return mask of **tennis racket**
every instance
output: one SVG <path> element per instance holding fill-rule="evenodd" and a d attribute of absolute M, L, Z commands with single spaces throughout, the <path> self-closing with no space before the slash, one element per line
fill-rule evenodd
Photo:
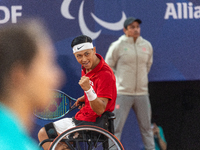
<path fill-rule="evenodd" d="M 73 107 L 73 105 L 76 101 L 76 99 L 71 97 L 65 93 L 59 90 L 54 90 L 54 95 L 51 101 L 45 109 L 41 110 L 36 108 L 34 111 L 34 115 L 39 118 L 41 119 L 48 120 L 53 120 L 58 119 L 62 117 L 71 111 L 77 108 L 78 106 Z"/>

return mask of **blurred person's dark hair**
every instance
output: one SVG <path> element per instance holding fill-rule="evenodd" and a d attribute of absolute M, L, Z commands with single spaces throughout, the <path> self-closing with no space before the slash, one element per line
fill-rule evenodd
<path fill-rule="evenodd" d="M 49 35 L 47 34 L 47 30 L 44 25 L 44 22 L 40 19 L 30 18 L 28 19 L 24 19 L 15 24 L 9 24 L 1 25 L 0 30 L 0 93 L 1 97 L 6 94 L 6 84 L 9 79 L 10 73 L 13 68 L 17 65 L 20 65 L 24 67 L 24 69 L 29 69 L 31 63 L 37 52 L 38 44 L 42 42 L 47 42 L 48 39 L 49 41 Z"/>

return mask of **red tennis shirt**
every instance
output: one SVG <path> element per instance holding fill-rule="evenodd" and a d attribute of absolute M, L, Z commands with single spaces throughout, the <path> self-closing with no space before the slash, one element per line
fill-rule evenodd
<path fill-rule="evenodd" d="M 104 97 L 109 99 L 105 111 L 109 111 L 111 112 L 113 111 L 115 107 L 116 97 L 117 97 L 116 82 L 115 76 L 112 70 L 104 60 L 102 56 L 98 54 L 95 55 L 100 59 L 100 60 L 99 64 L 91 71 L 86 74 L 86 69 L 82 67 L 82 76 L 86 76 L 90 78 L 90 84 L 93 88 L 97 95 L 97 97 Z M 95 122 L 97 117 L 99 117 L 91 108 L 87 97 L 84 91 L 85 99 L 85 106 L 78 111 L 75 116 L 75 119 L 83 121 L 94 122 Z"/>

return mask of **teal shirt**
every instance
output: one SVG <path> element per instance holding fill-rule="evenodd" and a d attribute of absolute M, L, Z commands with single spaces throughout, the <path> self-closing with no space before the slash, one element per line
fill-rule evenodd
<path fill-rule="evenodd" d="M 0 150 L 39 150 L 39 148 L 35 141 L 31 138 L 30 137 L 27 132 L 23 127 L 22 123 L 20 123 L 16 116 L 4 106 L 0 103 Z"/>
<path fill-rule="evenodd" d="M 162 127 L 158 126 L 158 127 L 160 131 L 160 135 L 162 140 L 166 143 L 165 136 L 164 138 L 164 133 Z M 159 146 L 157 137 L 154 136 L 155 146 L 155 150 L 160 150 L 160 147 Z"/>

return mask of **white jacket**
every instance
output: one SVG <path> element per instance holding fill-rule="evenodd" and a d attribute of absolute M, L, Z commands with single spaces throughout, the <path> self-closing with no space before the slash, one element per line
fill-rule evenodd
<path fill-rule="evenodd" d="M 141 37 L 142 36 L 138 37 L 135 43 L 134 42 L 132 37 L 127 37 L 126 35 L 122 35 L 119 39 L 111 44 L 105 58 L 106 63 L 112 68 L 115 74 L 116 78 L 117 92 L 118 94 L 129 95 L 147 95 L 148 93 L 148 74 L 150 70 L 153 60 L 153 49 L 151 43 Z"/>

